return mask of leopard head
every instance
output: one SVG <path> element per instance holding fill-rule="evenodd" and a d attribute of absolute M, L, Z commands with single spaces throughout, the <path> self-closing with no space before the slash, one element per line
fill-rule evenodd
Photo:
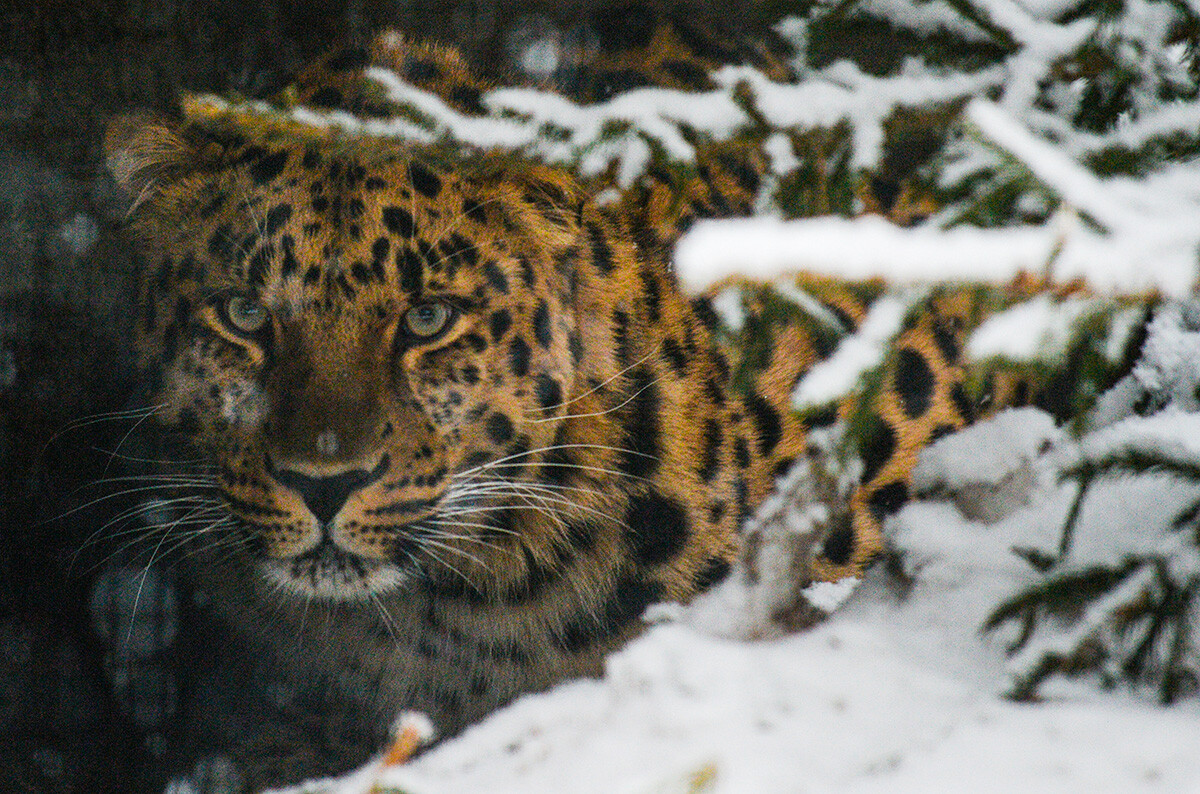
<path fill-rule="evenodd" d="M 585 353 L 569 251 L 576 245 L 579 196 L 568 178 L 548 169 L 487 161 L 445 167 L 430 153 L 387 141 L 225 118 L 220 122 L 179 125 L 144 119 L 120 120 L 109 129 L 109 168 L 135 201 L 130 217 L 144 265 L 136 330 L 140 363 L 151 386 L 158 422 L 194 449 L 223 513 L 214 530 L 230 536 L 267 579 L 296 594 L 337 599 L 365 598 L 441 570 L 472 580 L 496 566 L 487 556 L 513 532 L 496 518 L 502 500 L 513 498 L 533 453 L 552 446 Z"/>

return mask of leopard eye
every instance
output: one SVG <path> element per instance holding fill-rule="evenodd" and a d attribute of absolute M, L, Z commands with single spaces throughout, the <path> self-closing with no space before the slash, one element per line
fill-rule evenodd
<path fill-rule="evenodd" d="M 415 305 L 405 313 L 403 320 L 405 328 L 413 337 L 424 339 L 435 337 L 447 327 L 453 315 L 452 309 L 444 303 L 431 302 Z"/>
<path fill-rule="evenodd" d="M 269 314 L 266 308 L 259 303 L 243 296 L 234 295 L 226 300 L 224 306 L 224 314 L 228 323 L 235 331 L 246 334 L 255 334 L 262 330 L 266 325 L 269 319 Z"/>

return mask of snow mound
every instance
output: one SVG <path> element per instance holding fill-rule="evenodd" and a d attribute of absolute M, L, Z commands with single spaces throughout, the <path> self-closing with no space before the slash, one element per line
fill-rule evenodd
<path fill-rule="evenodd" d="M 1025 408 L 1001 411 L 991 421 L 979 424 L 938 440 L 920 459 L 912 474 L 912 489 L 923 497 L 951 498 L 963 516 L 986 523 L 994 523 L 1031 500 L 1033 489 L 1048 476 L 1045 467 L 1036 463 L 1039 456 L 1065 437 L 1049 415 L 1037 409 Z"/>
<path fill-rule="evenodd" d="M 1045 683 L 1039 705 L 1017 704 L 1001 697 L 1007 674 L 1022 662 L 1005 660 L 1012 631 L 979 632 L 998 602 L 1038 580 L 1039 574 L 1012 549 L 1054 549 L 1077 488 L 1052 476 L 1031 478 L 1025 500 L 988 525 L 966 517 L 946 495 L 973 484 L 1002 482 L 1022 467 L 1053 469 L 1073 446 L 1041 411 L 1027 409 L 1002 413 L 927 449 L 918 480 L 933 489 L 928 498 L 914 500 L 888 524 L 908 586 L 877 567 L 838 609 L 837 615 L 805 632 L 750 641 L 731 638 L 711 617 L 713 602 L 653 610 L 656 622 L 646 634 L 610 658 L 603 679 L 569 682 L 544 693 L 528 695 L 399 769 L 367 767 L 347 780 L 310 783 L 303 791 L 359 791 L 390 785 L 410 794 L 452 794 L 456 792 L 702 792 L 781 794 L 797 792 L 924 792 L 957 789 L 965 779 L 980 792 L 1107 792 L 1200 790 L 1200 709 L 1194 701 L 1163 709 L 1136 691 L 1105 692 L 1059 679 Z M 1182 494 L 1164 500 L 1163 478 L 1118 478 L 1085 503 L 1079 527 L 1095 555 L 1101 538 L 1152 525 Z M 788 514 L 783 509 L 760 511 L 762 518 Z"/>

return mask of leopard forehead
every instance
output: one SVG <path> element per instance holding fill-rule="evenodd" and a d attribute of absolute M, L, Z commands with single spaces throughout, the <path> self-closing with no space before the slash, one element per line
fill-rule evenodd
<path fill-rule="evenodd" d="M 367 156 L 344 147 L 285 146 L 248 145 L 228 157 L 229 166 L 201 185 L 194 215 L 184 224 L 175 277 L 182 291 L 245 290 L 272 308 L 298 315 L 334 311 L 382 317 L 422 299 L 450 296 L 485 305 L 490 297 L 539 286 L 543 261 L 536 226 L 549 224 L 545 215 L 532 214 L 519 188 L 462 168 L 446 169 L 411 155 Z"/>

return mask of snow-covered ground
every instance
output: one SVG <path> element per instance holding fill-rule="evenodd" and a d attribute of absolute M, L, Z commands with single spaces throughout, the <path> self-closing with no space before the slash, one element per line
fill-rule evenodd
<path fill-rule="evenodd" d="M 982 792 L 1075 792 L 1194 791 L 1200 789 L 1200 719 L 1194 704 L 1166 710 L 1126 697 L 1062 688 L 1042 705 L 1015 704 L 997 697 L 1003 663 L 998 642 L 981 643 L 976 630 L 983 617 L 975 579 L 959 569 L 901 603 L 873 576 L 834 619 L 808 633 L 758 642 L 721 641 L 687 625 L 662 625 L 611 659 L 605 680 L 571 683 L 547 694 L 528 697 L 388 778 L 414 792 L 676 792 L 926 792 L 966 790 Z"/>
<path fill-rule="evenodd" d="M 1099 461 L 1126 452 L 1160 451 L 1168 460 L 1193 461 L 1200 423 L 1195 412 L 1200 355 L 1195 303 L 1165 308 L 1154 323 L 1141 365 L 1103 399 L 1090 433 L 1077 440 L 1036 409 L 1011 410 L 941 440 L 927 450 L 912 477 L 917 498 L 887 524 L 906 576 L 896 577 L 877 566 L 826 621 L 805 633 L 785 635 L 763 618 L 774 581 L 749 587 L 740 573 L 690 606 L 662 605 L 651 609 L 647 634 L 609 659 L 604 679 L 570 682 L 520 700 L 404 767 L 369 766 L 342 781 L 314 783 L 303 790 L 353 792 L 402 790 L 414 794 L 466 792 L 900 792 L 969 791 L 1076 792 L 1200 792 L 1200 705 L 1194 697 L 1165 708 L 1151 690 L 1102 689 L 1095 678 L 1047 680 L 1036 703 L 1018 703 L 1004 697 L 1015 676 L 1090 624 L 1035 631 L 1032 642 L 1013 658 L 1005 653 L 1016 631 L 1010 624 L 985 635 L 980 629 L 997 605 L 1038 581 L 1040 575 L 1013 548 L 1055 555 L 1078 485 L 1060 475 L 1081 461 Z M 1186 546 L 1169 522 L 1197 498 L 1197 488 L 1163 474 L 1101 478 L 1087 492 L 1064 568 L 1159 556 L 1183 578 L 1200 568 L 1194 547 Z M 1130 416 L 1130 407 L 1147 390 L 1166 395 L 1167 404 L 1152 417 Z M 804 532 L 804 510 L 783 511 L 784 531 Z"/>
<path fill-rule="evenodd" d="M 1101 691 L 1093 682 L 1049 681 L 1038 703 L 1016 703 L 1002 696 L 1009 680 L 1005 630 L 983 636 L 979 628 L 998 602 L 1036 579 L 1031 567 L 1009 551 L 1013 545 L 1053 550 L 1075 489 L 1052 476 L 1076 447 L 1037 410 L 1009 412 L 936 444 L 923 462 L 915 482 L 930 493 L 944 494 L 1026 471 L 1025 486 L 1000 495 L 1002 517 L 990 525 L 966 519 L 949 497 L 912 502 L 890 525 L 913 583 L 904 593 L 891 576 L 876 568 L 832 617 L 809 632 L 751 640 L 729 638 L 729 611 L 745 610 L 745 585 L 736 577 L 688 608 L 654 608 L 648 633 L 610 659 L 603 680 L 574 681 L 520 700 L 404 767 L 367 768 L 331 788 L 346 792 L 393 786 L 412 794 L 466 792 L 1015 792 L 1200 792 L 1200 705 L 1193 699 L 1163 708 L 1147 692 Z M 1155 477 L 1114 481 L 1096 490 L 1081 515 L 1075 547 L 1087 556 L 1118 527 L 1153 527 L 1196 492 Z"/>

